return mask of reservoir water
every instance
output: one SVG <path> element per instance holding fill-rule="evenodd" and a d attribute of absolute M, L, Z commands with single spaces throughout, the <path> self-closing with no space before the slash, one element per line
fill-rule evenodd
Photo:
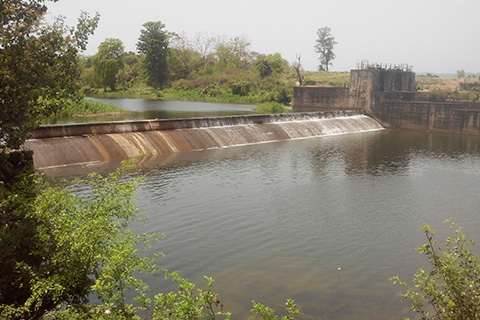
<path fill-rule="evenodd" d="M 252 114 L 256 105 L 251 105 L 227 103 L 194 102 L 186 101 L 173 101 L 157 100 L 135 99 L 87 98 L 96 101 L 114 105 L 129 112 L 124 114 L 89 116 L 61 117 L 53 117 L 46 120 L 44 124 L 82 123 L 87 122 L 114 121 L 144 119 L 152 119 L 156 118 L 161 119 L 205 117 L 241 115 Z"/>
<path fill-rule="evenodd" d="M 235 319 L 247 319 L 252 299 L 281 310 L 287 298 L 295 299 L 308 319 L 400 319 L 411 315 L 408 304 L 401 302 L 397 294 L 402 289 L 388 281 L 389 277 L 397 275 L 408 281 L 419 267 L 426 267 L 425 259 L 414 250 L 427 241 L 420 228 L 425 221 L 437 229 L 440 241 L 445 238 L 449 228 L 442 221 L 452 217 L 468 236 L 478 241 L 480 192 L 480 137 L 407 131 L 378 131 L 254 145 L 161 156 L 144 160 L 133 176 L 144 175 L 145 179 L 138 191 L 139 206 L 147 211 L 148 222 L 144 225 L 133 225 L 134 230 L 140 232 L 163 232 L 167 236 L 145 254 L 163 252 L 167 256 L 159 263 L 171 271 L 177 270 L 190 280 L 201 285 L 204 274 L 215 278 L 214 289 L 227 310 L 232 311 Z M 146 278 L 153 293 L 175 290 L 174 284 L 161 278 Z M 73 174 L 64 168 L 45 171 L 55 176 Z"/>

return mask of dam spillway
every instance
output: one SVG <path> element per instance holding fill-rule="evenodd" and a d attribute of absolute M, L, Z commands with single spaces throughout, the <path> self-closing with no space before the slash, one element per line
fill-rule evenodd
<path fill-rule="evenodd" d="M 25 148 L 33 150 L 35 168 L 57 167 L 84 164 L 99 164 L 110 161 L 127 159 L 144 155 L 156 155 L 196 151 L 270 142 L 370 131 L 382 130 L 383 128 L 378 122 L 364 114 L 364 111 L 344 111 L 263 115 L 235 116 L 221 117 L 159 120 L 143 120 L 42 126 L 34 130 L 32 139 L 26 141 Z"/>

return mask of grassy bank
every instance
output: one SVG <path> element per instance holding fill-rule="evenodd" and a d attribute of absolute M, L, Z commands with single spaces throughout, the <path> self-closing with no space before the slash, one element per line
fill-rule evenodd
<path fill-rule="evenodd" d="M 69 100 L 64 103 L 60 109 L 56 112 L 56 116 L 71 116 L 86 115 L 109 114 L 124 113 L 129 112 L 114 106 L 116 105 L 94 101 L 87 99 L 82 99 L 78 101 Z"/>
<path fill-rule="evenodd" d="M 165 100 L 188 101 L 199 101 L 227 103 L 256 104 L 270 102 L 276 102 L 286 105 L 290 104 L 293 93 L 293 88 L 282 87 L 271 91 L 263 90 L 246 94 L 237 94 L 233 93 L 229 90 L 222 88 L 212 88 L 207 92 L 203 92 L 203 90 L 197 89 L 190 90 L 181 88 L 169 88 L 162 90 L 155 90 L 152 88 L 145 87 L 143 88 L 129 89 L 113 91 L 95 90 L 91 90 L 86 94 L 90 97 L 101 98 L 126 98 L 149 99 L 154 100 L 158 99 Z"/>

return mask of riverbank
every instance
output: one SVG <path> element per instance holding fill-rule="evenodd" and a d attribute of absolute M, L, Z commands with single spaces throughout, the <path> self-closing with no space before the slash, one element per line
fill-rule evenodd
<path fill-rule="evenodd" d="M 250 79 L 246 79 L 225 83 L 225 79 L 199 85 L 194 83 L 194 79 L 189 81 L 174 81 L 170 87 L 158 90 L 143 84 L 137 84 L 128 88 L 120 88 L 115 91 L 110 91 L 99 88 L 84 87 L 83 91 L 85 95 L 95 98 L 122 98 L 137 99 L 183 101 L 191 101 L 225 103 L 258 104 L 269 102 L 277 102 L 287 106 L 291 104 L 293 93 L 293 87 L 299 84 L 293 80 L 294 76 L 286 76 L 274 82 L 272 79 L 263 79 L 256 82 Z M 302 72 L 303 84 L 313 86 L 344 87 L 349 81 L 349 72 Z"/>
<path fill-rule="evenodd" d="M 80 116 L 84 117 L 89 116 L 99 116 L 97 115 L 109 116 L 122 114 L 129 113 L 129 111 L 119 108 L 113 104 L 96 101 L 86 98 L 77 101 L 71 100 L 67 100 L 56 113 L 55 116 L 59 117 L 65 116 L 76 117 Z"/>

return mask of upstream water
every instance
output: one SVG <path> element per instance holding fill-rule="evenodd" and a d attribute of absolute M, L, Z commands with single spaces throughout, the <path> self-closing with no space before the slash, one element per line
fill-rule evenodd
<path fill-rule="evenodd" d="M 167 256 L 159 263 L 171 271 L 176 270 L 193 282 L 201 284 L 203 275 L 212 276 L 216 281 L 214 287 L 226 309 L 233 312 L 235 319 L 246 319 L 253 299 L 280 310 L 287 298 L 294 298 L 308 319 L 399 319 L 411 315 L 408 304 L 401 302 L 397 294 L 402 289 L 390 282 L 388 278 L 397 274 L 408 281 L 418 268 L 426 266 L 424 258 L 414 250 L 426 240 L 420 229 L 425 221 L 438 229 L 442 240 L 449 230 L 442 222 L 451 216 L 468 236 L 478 240 L 480 191 L 480 137 L 387 130 L 316 138 L 159 156 L 151 160 L 131 176 L 142 175 L 146 177 L 138 192 L 139 206 L 147 211 L 147 224 L 132 226 L 137 232 L 163 232 L 167 236 L 145 254 L 163 252 Z M 174 290 L 174 285 L 161 278 L 148 277 L 147 281 L 153 293 Z M 54 169 L 46 172 L 53 175 L 70 175 L 63 169 Z"/>
<path fill-rule="evenodd" d="M 198 102 L 182 101 L 149 100 L 143 99 L 124 99 L 126 98 L 113 99 L 87 98 L 92 100 L 108 104 L 112 104 L 123 110 L 130 111 L 124 114 L 88 116 L 62 117 L 52 117 L 45 120 L 43 124 L 54 124 L 77 123 L 91 122 L 114 121 L 127 120 L 150 119 L 156 118 L 161 119 L 204 117 L 243 115 L 252 114 L 256 105 L 235 104 L 223 103 Z"/>

